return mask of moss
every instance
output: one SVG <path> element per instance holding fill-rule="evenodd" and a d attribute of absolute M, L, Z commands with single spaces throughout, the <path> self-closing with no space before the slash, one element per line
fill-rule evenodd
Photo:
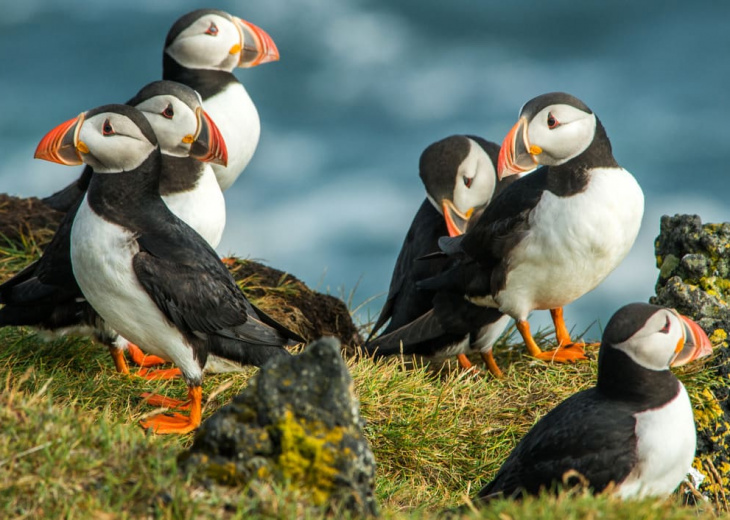
<path fill-rule="evenodd" d="M 660 277 L 663 279 L 669 278 L 677 267 L 679 266 L 680 260 L 676 256 L 669 254 L 660 265 L 661 256 L 657 256 L 657 262 L 660 269 Z"/>
<path fill-rule="evenodd" d="M 278 462 L 285 480 L 310 492 L 315 504 L 322 505 L 326 503 L 334 487 L 334 479 L 338 472 L 335 464 L 338 458 L 338 444 L 342 441 L 344 432 L 342 427 L 326 428 L 321 423 L 311 422 L 295 418 L 292 412 L 287 410 L 282 421 L 275 426 L 281 432 L 281 454 Z"/>

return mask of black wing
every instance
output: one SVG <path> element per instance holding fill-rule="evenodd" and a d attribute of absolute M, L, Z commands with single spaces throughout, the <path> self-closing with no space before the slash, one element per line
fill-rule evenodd
<path fill-rule="evenodd" d="M 438 238 L 448 234 L 444 219 L 428 200 L 425 200 L 413 220 L 395 264 L 386 302 L 366 341 L 367 342 L 391 319 L 383 334 L 387 334 L 412 321 L 428 311 L 431 307 L 431 296 L 418 290 L 416 286 L 416 280 L 437 274 L 441 268 L 441 262 L 418 262 L 419 258 L 434 252 L 438 251 Z"/>
<path fill-rule="evenodd" d="M 494 309 L 472 305 L 459 294 L 448 292 L 438 292 L 433 299 L 433 309 L 407 324 L 393 331 L 375 338 L 364 347 L 367 353 L 379 357 L 401 353 L 429 356 L 437 355 L 449 347 L 462 341 L 470 334 L 498 320 L 503 315 Z"/>
<path fill-rule="evenodd" d="M 635 420 L 633 414 L 637 411 L 631 404 L 608 400 L 594 388 L 576 394 L 563 402 L 541 419 L 518 444 L 497 473 L 496 477 L 479 492 L 478 499 L 486 500 L 499 496 L 515 497 L 522 493 L 538 494 L 542 488 L 550 490 L 553 485 L 562 483 L 563 475 L 573 469 L 585 477 L 596 492 L 600 492 L 613 482 L 618 484 L 628 476 L 636 462 Z"/>
<path fill-rule="evenodd" d="M 299 338 L 281 325 L 276 329 L 269 324 L 275 321 L 266 315 L 261 316 L 245 297 L 226 268 L 212 249 L 201 237 L 177 218 L 164 222 L 158 222 L 157 233 L 139 235 L 137 240 L 141 251 L 133 258 L 133 267 L 140 283 L 169 321 L 186 334 L 213 336 L 259 346 L 279 347 L 287 343 L 288 338 Z M 221 341 L 215 341 L 211 346 L 219 345 Z"/>

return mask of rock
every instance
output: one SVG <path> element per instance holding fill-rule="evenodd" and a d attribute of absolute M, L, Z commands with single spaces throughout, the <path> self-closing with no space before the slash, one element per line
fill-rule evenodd
<path fill-rule="evenodd" d="M 179 461 L 184 469 L 201 477 L 229 485 L 244 485 L 256 479 L 273 481 L 305 493 L 316 506 L 323 506 L 333 512 L 346 510 L 357 515 L 377 516 L 377 506 L 374 496 L 375 463 L 373 454 L 363 432 L 363 422 L 359 414 L 359 402 L 354 394 L 353 383 L 341 356 L 339 343 L 334 338 L 324 338 L 310 344 L 301 355 L 271 360 L 253 377 L 245 390 L 203 423 L 196 435 L 190 450 L 181 454 Z"/>
<path fill-rule="evenodd" d="M 730 353 L 727 338 L 730 327 L 730 308 L 727 303 L 730 295 L 730 223 L 703 225 L 699 216 L 693 215 L 662 216 L 660 233 L 655 242 L 657 265 L 661 271 L 656 285 L 656 296 L 650 299 L 651 303 L 674 308 L 698 322 L 708 335 L 716 349 L 710 366 L 717 374 L 716 383 L 711 390 L 706 388 L 691 396 L 695 409 L 695 418 L 698 429 L 698 448 L 694 466 L 710 477 L 701 489 L 717 496 L 724 496 L 730 482 L 730 371 Z"/>

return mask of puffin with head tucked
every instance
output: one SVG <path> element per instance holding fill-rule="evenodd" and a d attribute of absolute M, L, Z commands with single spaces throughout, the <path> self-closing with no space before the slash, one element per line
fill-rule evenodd
<path fill-rule="evenodd" d="M 490 483 L 479 490 L 476 503 L 500 497 L 516 498 L 524 494 L 537 495 L 541 490 L 555 491 L 555 487 L 564 483 L 571 485 L 570 472 L 576 472 L 584 478 L 593 492 L 598 493 L 613 485 L 612 492 L 622 498 L 670 495 L 687 474 L 695 454 L 696 432 L 691 403 L 684 387 L 669 369 L 712 354 L 712 347 L 706 334 L 696 323 L 673 310 L 643 303 L 625 305 L 613 315 L 605 329 L 599 353 L 597 382 L 595 387 L 579 392 L 561 403 L 541 419 L 516 446 Z"/>
<path fill-rule="evenodd" d="M 259 366 L 272 357 L 289 355 L 283 345 L 301 339 L 255 308 L 248 302 L 215 252 L 198 234 L 170 211 L 160 196 L 161 156 L 157 138 L 150 124 L 141 112 L 126 105 L 108 105 L 85 112 L 50 131 L 39 144 L 35 157 L 69 165 L 87 163 L 94 171 L 87 193 L 78 210 L 71 231 L 71 259 L 74 275 L 85 298 L 111 328 L 133 342 L 144 345 L 147 352 L 175 362 L 188 386 L 188 415 L 157 416 L 143 422 L 143 426 L 159 433 L 186 433 L 196 428 L 201 422 L 203 369 L 210 354 L 238 363 Z M 219 133 L 210 133 L 210 139 L 193 139 L 191 155 L 203 161 L 223 161 L 225 147 Z M 164 398 L 152 404 L 170 404 Z"/>
<path fill-rule="evenodd" d="M 163 51 L 163 79 L 178 82 L 188 86 L 200 93 L 205 110 L 217 124 L 228 149 L 227 165 L 217 164 L 212 165 L 222 191 L 228 189 L 247 166 L 256 149 L 260 134 L 260 122 L 257 110 L 246 90 L 232 72 L 237 68 L 250 68 L 279 59 L 279 52 L 271 37 L 264 30 L 249 22 L 216 9 L 199 9 L 183 15 L 173 25 L 168 32 Z M 91 179 L 91 169 L 86 168 L 80 178 L 65 188 L 42 200 L 49 206 L 60 211 L 69 211 L 83 196 Z"/>
<path fill-rule="evenodd" d="M 582 101 L 567 93 L 551 93 L 536 97 L 523 106 L 518 122 L 507 135 L 500 150 L 497 175 L 501 178 L 539 168 L 514 182 L 489 204 L 474 225 L 463 236 L 441 239 L 440 246 L 453 262 L 443 273 L 419 283 L 425 290 L 455 292 L 477 305 L 496 309 L 513 318 L 530 354 L 542 360 L 571 361 L 585 359 L 583 344 L 574 344 L 564 323 L 562 308 L 599 285 L 618 265 L 628 253 L 638 235 L 644 208 L 643 193 L 635 178 L 616 162 L 605 129 L 595 114 Z M 530 312 L 543 309 L 550 310 L 555 324 L 558 350 L 543 353 L 532 337 L 527 319 Z"/>
<path fill-rule="evenodd" d="M 408 231 L 395 265 L 386 302 L 365 345 L 365 351 L 378 357 L 401 353 L 421 355 L 440 358 L 456 355 L 461 366 L 468 369 L 472 366 L 466 355 L 470 350 L 469 334 L 473 332 L 472 319 L 460 310 L 461 302 L 450 302 L 446 305 L 437 305 L 437 323 L 424 324 L 424 314 L 433 321 L 434 293 L 417 289 L 417 280 L 437 274 L 444 266 L 437 260 L 418 260 L 438 251 L 438 239 L 443 236 L 458 236 L 464 232 L 473 212 L 481 209 L 497 194 L 516 178 L 511 176 L 499 182 L 496 173 L 499 146 L 478 136 L 468 135 L 453 135 L 429 145 L 422 154 L 419 163 L 419 172 L 427 194 Z M 484 352 L 489 366 L 496 366 L 491 355 L 491 346 L 503 329 L 491 328 L 493 341 Z M 490 325 L 501 317 L 501 313 L 488 311 Z M 388 322 L 380 337 L 372 338 Z M 467 304 L 478 313 L 484 314 L 483 310 Z M 508 317 L 499 324 L 507 325 Z M 486 334 L 476 334 L 484 339 Z"/>
<path fill-rule="evenodd" d="M 190 156 L 196 148 L 208 146 L 214 138 L 223 146 L 218 129 L 203 109 L 199 94 L 189 87 L 176 82 L 162 80 L 152 83 L 142 88 L 128 103 L 140 110 L 150 123 L 156 135 L 162 152 L 160 174 L 160 194 L 171 211 L 193 228 L 213 247 L 218 246 L 225 224 L 225 201 L 209 163 L 202 162 Z M 0 285 L 0 326 L 29 326 L 37 328 L 46 338 L 71 334 L 90 335 L 109 348 L 118 371 L 129 373 L 122 351 L 128 350 L 134 361 L 145 366 L 164 361 L 150 356 L 146 357 L 134 344 L 130 344 L 107 326 L 84 298 L 73 274 L 70 255 L 71 239 L 71 227 L 81 200 L 65 215 L 58 230 L 38 261 L 32 263 L 11 279 Z M 222 148 L 218 160 L 225 162 L 227 154 Z"/>

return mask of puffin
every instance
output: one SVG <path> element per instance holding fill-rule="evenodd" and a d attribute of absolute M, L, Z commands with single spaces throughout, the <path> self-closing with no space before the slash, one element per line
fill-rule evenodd
<path fill-rule="evenodd" d="M 633 175 L 617 163 L 604 127 L 593 111 L 579 99 L 567 93 L 555 92 L 537 96 L 522 107 L 518 121 L 504 139 L 499 155 L 497 171 L 499 179 L 533 170 L 529 175 L 522 176 L 495 197 L 464 235 L 439 239 L 439 247 L 450 260 L 449 267 L 435 276 L 419 281 L 419 287 L 427 290 L 455 292 L 475 305 L 496 309 L 514 319 L 528 351 L 533 356 L 544 361 L 573 362 L 585 359 L 584 344 L 573 342 L 564 321 L 562 308 L 598 286 L 619 264 L 629 252 L 639 232 L 644 208 L 643 192 Z M 555 326 L 558 348 L 544 353 L 532 337 L 527 319 L 532 310 L 550 310 Z"/>
<path fill-rule="evenodd" d="M 607 490 L 621 498 L 664 497 L 673 492 L 688 473 L 695 453 L 696 432 L 691 403 L 686 390 L 669 369 L 712 354 L 712 347 L 706 334 L 695 322 L 671 309 L 643 303 L 631 303 L 617 310 L 605 328 L 599 352 L 597 381 L 594 387 L 574 394 L 541 418 L 516 446 L 492 480 L 479 491 L 475 503 L 482 503 L 498 497 L 517 498 L 524 494 L 537 495 L 543 490 L 556 491 L 556 486 L 575 484 L 570 473 L 581 475 L 595 494 Z"/>
<path fill-rule="evenodd" d="M 192 147 L 207 146 L 209 144 L 194 144 L 193 135 L 200 140 L 209 140 L 216 135 L 220 146 L 224 146 L 214 122 L 203 110 L 200 95 L 191 88 L 176 82 L 163 80 L 151 83 L 141 89 L 127 104 L 137 107 L 150 122 L 161 147 L 160 194 L 170 210 L 196 231 L 213 247 L 218 246 L 225 224 L 225 201 L 210 164 L 190 157 Z M 70 252 L 72 225 L 81 200 L 65 215 L 58 230 L 40 258 L 0 286 L 0 326 L 31 326 L 37 328 L 48 339 L 69 334 L 93 335 L 97 341 L 109 348 L 117 370 L 123 373 L 130 373 L 123 352 L 128 349 L 133 361 L 142 366 L 151 366 L 165 361 L 159 358 L 145 355 L 136 345 L 130 343 L 106 325 L 84 298 L 73 274 Z M 225 162 L 226 150 L 222 149 L 219 155 Z M 161 376 L 159 372 L 149 376 Z"/>
<path fill-rule="evenodd" d="M 260 366 L 269 359 L 290 355 L 284 346 L 301 341 L 299 337 L 253 306 L 245 297 L 218 255 L 202 237 L 170 211 L 160 195 L 161 154 L 157 138 L 149 122 L 140 111 L 127 105 L 106 105 L 85 112 L 51 130 L 38 145 L 35 157 L 67 165 L 88 164 L 94 171 L 87 192 L 78 210 L 71 229 L 71 261 L 74 275 L 85 298 L 111 328 L 132 342 L 144 345 L 150 353 L 172 361 L 179 368 L 188 387 L 188 401 L 174 406 L 189 409 L 189 414 L 158 415 L 141 422 L 142 426 L 157 433 L 189 433 L 201 423 L 203 369 L 210 354 L 241 364 Z M 210 132 L 207 139 L 201 139 L 202 133 L 193 137 L 190 155 L 202 161 L 224 161 L 225 147 L 219 132 Z M 171 400 L 162 397 L 159 402 L 167 406 Z"/>
<path fill-rule="evenodd" d="M 272 38 L 264 30 L 249 22 L 217 9 L 198 9 L 182 16 L 171 27 L 167 35 L 163 52 L 163 79 L 178 82 L 188 86 L 200 93 L 205 110 L 217 124 L 228 149 L 228 164 L 211 164 L 223 192 L 231 186 L 249 163 L 258 144 L 260 133 L 260 122 L 257 110 L 247 91 L 232 72 L 236 67 L 249 68 L 279 60 L 279 52 Z M 86 167 L 80 177 L 68 186 L 48 197 L 42 199 L 45 204 L 59 211 L 67 212 L 83 197 L 91 178 L 91 169 Z"/>
<path fill-rule="evenodd" d="M 468 321 L 460 316 L 460 327 L 436 327 L 431 330 L 428 344 L 424 344 L 419 334 L 413 335 L 413 328 L 401 329 L 434 309 L 433 294 L 416 289 L 417 279 L 437 274 L 442 266 L 436 261 L 422 261 L 418 259 L 439 252 L 438 239 L 442 236 L 458 236 L 464 232 L 473 212 L 478 211 L 516 177 L 510 176 L 501 181 L 497 181 L 496 168 L 500 146 L 475 135 L 452 135 L 431 144 L 422 153 L 419 162 L 419 174 L 426 190 L 426 197 L 411 223 L 395 265 L 386 302 L 363 348 L 368 354 L 378 357 L 401 353 L 421 355 L 434 358 L 443 358 L 456 355 L 462 368 L 469 369 L 473 367 L 465 353 L 470 351 L 471 342 L 466 336 L 485 339 L 488 329 L 492 331 L 490 344 L 477 345 L 476 350 L 482 350 L 488 367 L 497 369 L 491 353 L 491 347 L 505 327 L 497 331 L 491 326 L 481 334 L 472 331 Z M 378 340 L 373 341 L 373 336 L 388 322 Z M 415 343 L 407 342 L 407 336 L 418 339 Z M 505 326 L 510 321 L 507 317 L 499 323 Z M 489 316 L 501 317 L 500 313 L 488 312 Z"/>

